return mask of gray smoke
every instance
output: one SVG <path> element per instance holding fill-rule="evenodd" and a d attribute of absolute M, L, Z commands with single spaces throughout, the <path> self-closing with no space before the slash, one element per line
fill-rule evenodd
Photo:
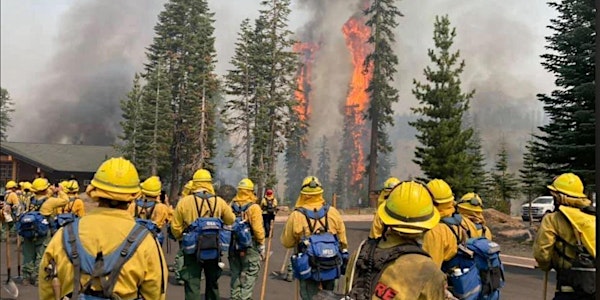
<path fill-rule="evenodd" d="M 140 71 L 145 57 L 143 48 L 150 44 L 157 15 L 162 6 L 162 1 L 152 0 L 117 1 L 96 0 L 92 1 L 76 1 L 61 18 L 57 42 L 60 46 L 39 78 L 31 80 L 36 85 L 23 101 L 30 107 L 26 111 L 21 109 L 18 115 L 27 114 L 27 122 L 15 122 L 17 140 L 29 140 L 38 142 L 65 143 L 77 143 L 107 145 L 113 143 L 120 131 L 121 114 L 119 100 L 124 98 L 131 86 L 133 75 L 136 71 Z"/>

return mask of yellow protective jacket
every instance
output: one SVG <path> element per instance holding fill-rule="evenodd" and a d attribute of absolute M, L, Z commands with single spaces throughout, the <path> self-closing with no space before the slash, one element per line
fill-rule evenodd
<path fill-rule="evenodd" d="M 136 214 L 139 218 L 146 219 L 150 219 L 154 223 L 161 229 L 170 219 L 172 214 L 170 208 L 166 205 L 160 202 L 156 202 L 153 208 L 147 210 L 152 210 L 152 215 L 147 217 L 147 211 L 142 207 L 136 206 L 136 201 L 132 201 L 128 208 L 128 212 L 132 215 L 130 216 L 136 217 Z M 149 199 L 146 201 L 156 201 L 153 199 Z"/>
<path fill-rule="evenodd" d="M 19 203 L 19 197 L 16 192 L 10 191 L 5 195 L 4 199 L 6 203 L 12 205 L 10 206 L 18 205 Z"/>
<path fill-rule="evenodd" d="M 191 194 L 180 199 L 175 209 L 171 226 L 171 230 L 175 238 L 181 239 L 184 230 L 199 217 L 198 209 L 201 209 L 200 216 L 209 216 L 209 205 L 214 211 L 213 217 L 220 218 L 222 219 L 225 225 L 231 225 L 235 220 L 235 216 L 230 206 L 221 198 L 217 196 L 210 197 L 202 207 L 202 199 L 193 194 Z M 207 182 L 198 182 L 194 193 L 205 191 L 213 195 L 215 194 L 211 184 Z"/>
<path fill-rule="evenodd" d="M 458 205 L 457 209 L 460 214 L 464 217 L 468 218 L 475 226 L 477 230 L 476 234 L 472 235 L 472 237 L 478 237 L 483 236 L 489 240 L 492 240 L 492 234 L 491 230 L 487 226 L 482 212 L 477 212 L 462 208 Z"/>
<path fill-rule="evenodd" d="M 261 209 L 259 205 L 250 205 L 243 215 L 243 219 L 248 221 L 252 229 L 253 238 L 256 243 L 260 245 L 264 245 L 265 239 L 265 233 L 264 229 L 262 216 Z M 256 198 L 252 191 L 248 190 L 240 189 L 237 194 L 232 200 L 232 204 L 235 203 L 240 206 L 243 206 L 250 203 L 256 203 Z"/>
<path fill-rule="evenodd" d="M 418 254 L 406 254 L 399 257 L 392 263 L 385 268 L 379 280 L 376 284 L 371 299 L 420 300 L 441 300 L 445 299 L 445 289 L 447 285 L 446 276 L 434 262 L 428 257 Z M 394 233 L 386 234 L 386 239 L 379 242 L 377 246 L 378 249 L 386 249 L 408 243 L 407 240 Z M 349 264 L 349 268 L 346 274 L 352 274 L 358 254 L 356 252 L 352 257 Z M 347 287 L 351 284 L 347 275 Z"/>
<path fill-rule="evenodd" d="M 464 242 L 469 238 L 479 236 L 477 229 L 473 223 L 467 217 L 463 217 L 460 226 L 452 225 L 449 226 L 441 221 L 433 228 L 425 233 L 423 239 L 423 249 L 429 254 L 436 265 L 441 268 L 443 262 L 451 259 L 457 254 L 459 242 Z M 451 207 L 452 203 L 449 203 L 450 207 L 441 205 L 437 207 L 442 218 L 452 216 L 454 212 L 454 207 Z M 460 241 L 457 241 L 456 234 L 459 237 Z"/>
<path fill-rule="evenodd" d="M 382 190 L 379 195 L 377 201 L 377 207 L 378 207 L 386 201 L 389 196 L 390 192 L 391 191 Z"/>
<path fill-rule="evenodd" d="M 570 259 L 575 258 L 575 249 L 571 246 L 565 245 L 565 242 L 570 245 L 577 245 L 577 240 L 572 225 L 562 213 L 558 212 L 554 212 L 546 215 L 542 220 L 535 240 L 533 246 L 533 255 L 541 269 L 547 271 L 553 268 L 558 270 L 563 269 L 568 269 L 572 266 L 568 261 L 560 256 L 565 256 Z M 586 199 L 581 199 L 578 201 L 571 199 L 573 203 L 570 206 L 581 208 L 590 205 L 590 201 Z"/>
<path fill-rule="evenodd" d="M 289 216 L 280 238 L 281 243 L 286 248 L 291 248 L 296 247 L 302 238 L 314 233 L 310 232 L 308 223 L 304 214 L 297 210 L 293 210 Z M 345 225 L 337 208 L 330 207 L 327 214 L 328 222 L 328 233 L 336 234 L 340 242 L 341 249 L 348 249 Z M 322 194 L 314 195 L 307 195 L 301 194 L 296 204 L 296 208 L 300 207 L 305 208 L 310 210 L 319 209 L 325 204 Z M 319 220 L 325 224 L 325 217 Z M 316 226 L 316 230 L 321 226 Z M 318 223 L 316 220 L 310 220 Z"/>
<path fill-rule="evenodd" d="M 138 295 L 138 287 L 141 296 L 145 299 L 165 299 L 167 284 L 168 272 L 163 253 L 161 247 L 151 234 L 148 234 L 130 259 L 124 264 L 113 292 L 123 299 L 136 299 Z M 93 256 L 100 251 L 106 254 L 111 253 L 120 246 L 135 225 L 135 221 L 127 211 L 123 210 L 100 207 L 79 220 L 79 237 L 84 249 Z M 51 281 L 44 279 L 47 275 L 45 269 L 53 259 L 56 263 L 62 293 L 60 298 L 73 291 L 74 269 L 63 246 L 63 228 L 60 228 L 50 241 L 43 255 L 39 268 L 39 299 L 48 300 L 55 299 L 53 292 Z M 81 273 L 81 284 L 85 284 L 89 279 L 89 275 Z M 101 290 L 100 285 L 95 283 L 91 289 L 95 290 Z"/>
<path fill-rule="evenodd" d="M 69 198 L 64 192 L 60 191 L 57 193 L 58 197 L 49 197 L 45 194 L 35 194 L 34 197 L 36 200 L 45 199 L 39 210 L 41 214 L 47 217 L 55 215 L 58 209 L 64 206 L 69 203 Z M 30 202 L 30 207 L 26 208 L 28 212 L 32 208 Z"/>
<path fill-rule="evenodd" d="M 267 214 L 268 201 L 271 201 L 272 203 L 273 209 L 277 210 L 276 209 L 278 205 L 278 202 L 276 198 L 274 197 L 273 196 L 270 200 L 266 197 L 264 197 L 261 201 L 260 208 L 261 206 L 262 212 L 263 214 Z"/>
<path fill-rule="evenodd" d="M 83 200 L 82 200 L 78 198 L 74 195 L 69 195 L 69 203 L 62 207 L 59 207 L 56 212 L 57 214 L 64 213 L 72 213 L 78 216 L 78 217 L 82 217 L 85 216 L 85 208 Z"/>

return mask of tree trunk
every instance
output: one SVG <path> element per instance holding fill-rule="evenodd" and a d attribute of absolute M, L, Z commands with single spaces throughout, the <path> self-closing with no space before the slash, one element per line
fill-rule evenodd
<path fill-rule="evenodd" d="M 159 104 L 160 81 L 160 73 L 161 65 L 160 67 L 160 60 L 158 64 L 157 77 L 156 79 L 157 83 L 156 94 L 155 111 L 154 126 L 153 133 L 152 164 L 151 162 L 152 167 L 151 174 L 156 177 L 157 173 L 157 164 L 158 164 L 157 160 L 158 152 L 157 146 L 158 114 Z"/>

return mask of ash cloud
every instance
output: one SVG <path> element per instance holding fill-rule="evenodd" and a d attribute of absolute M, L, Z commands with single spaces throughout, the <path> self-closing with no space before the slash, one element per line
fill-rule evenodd
<path fill-rule="evenodd" d="M 17 140 L 26 140 L 51 143 L 77 143 L 103 145 L 108 145 L 115 142 L 120 129 L 121 114 L 119 100 L 124 98 L 131 86 L 133 74 L 140 70 L 145 59 L 144 48 L 150 44 L 153 33 L 152 29 L 163 2 L 154 0 L 115 1 L 96 0 L 94 1 L 76 1 L 61 18 L 56 43 L 59 47 L 37 79 L 32 79 L 32 91 L 22 100 L 30 108 L 17 110 L 16 119 L 21 120 L 15 123 Z"/>

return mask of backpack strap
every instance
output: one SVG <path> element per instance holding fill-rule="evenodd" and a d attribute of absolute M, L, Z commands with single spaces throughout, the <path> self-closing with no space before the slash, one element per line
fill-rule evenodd
<path fill-rule="evenodd" d="M 39 211 L 41 208 L 46 199 L 46 197 L 44 197 L 38 200 L 33 196 L 30 199 L 30 203 L 27 211 L 29 212 L 34 211 Z"/>
<path fill-rule="evenodd" d="M 145 218 L 149 220 L 153 218 L 152 217 L 154 210 L 156 206 L 156 203 L 152 201 L 148 201 L 144 197 L 143 201 L 139 201 L 143 199 L 139 199 L 134 202 L 136 206 L 135 211 L 135 218 L 140 218 L 141 213 L 144 212 Z"/>
<path fill-rule="evenodd" d="M 74 267 L 74 283 L 72 295 L 73 300 L 78 298 L 82 288 L 84 294 L 101 295 L 102 297 L 111 298 L 121 270 L 124 265 L 133 255 L 141 243 L 149 232 L 146 228 L 136 223 L 126 238 L 117 249 L 105 257 L 102 252 L 98 252 L 95 258 L 90 255 L 83 247 L 79 238 L 79 218 L 64 227 L 63 241 L 66 252 Z M 90 290 L 94 280 L 99 280 L 103 291 L 96 291 Z M 82 271 L 91 276 L 88 282 L 81 286 L 81 273 Z"/>
<path fill-rule="evenodd" d="M 315 232 L 317 224 L 318 223 L 327 233 L 329 229 L 328 226 L 328 215 L 329 205 L 323 205 L 319 210 L 315 209 L 312 211 L 302 207 L 296 208 L 296 210 L 302 213 L 305 217 L 311 234 Z M 325 218 L 325 222 L 321 221 L 322 218 Z M 311 221 L 311 219 L 314 220 L 315 221 Z"/>
<path fill-rule="evenodd" d="M 208 196 L 209 197 L 204 197 L 197 194 L 194 194 L 194 200 L 198 213 L 198 218 L 199 218 L 203 217 L 202 213 L 202 209 L 203 209 L 205 203 L 207 204 L 209 211 L 209 217 L 214 217 L 217 205 L 217 197 L 215 194 L 214 196 L 207 193 L 203 194 Z M 209 199 L 211 195 L 212 196 L 214 197 L 215 201 L 214 205 L 211 207 Z M 201 198 L 202 199 L 202 203 L 200 207 L 198 205 L 197 197 Z"/>

